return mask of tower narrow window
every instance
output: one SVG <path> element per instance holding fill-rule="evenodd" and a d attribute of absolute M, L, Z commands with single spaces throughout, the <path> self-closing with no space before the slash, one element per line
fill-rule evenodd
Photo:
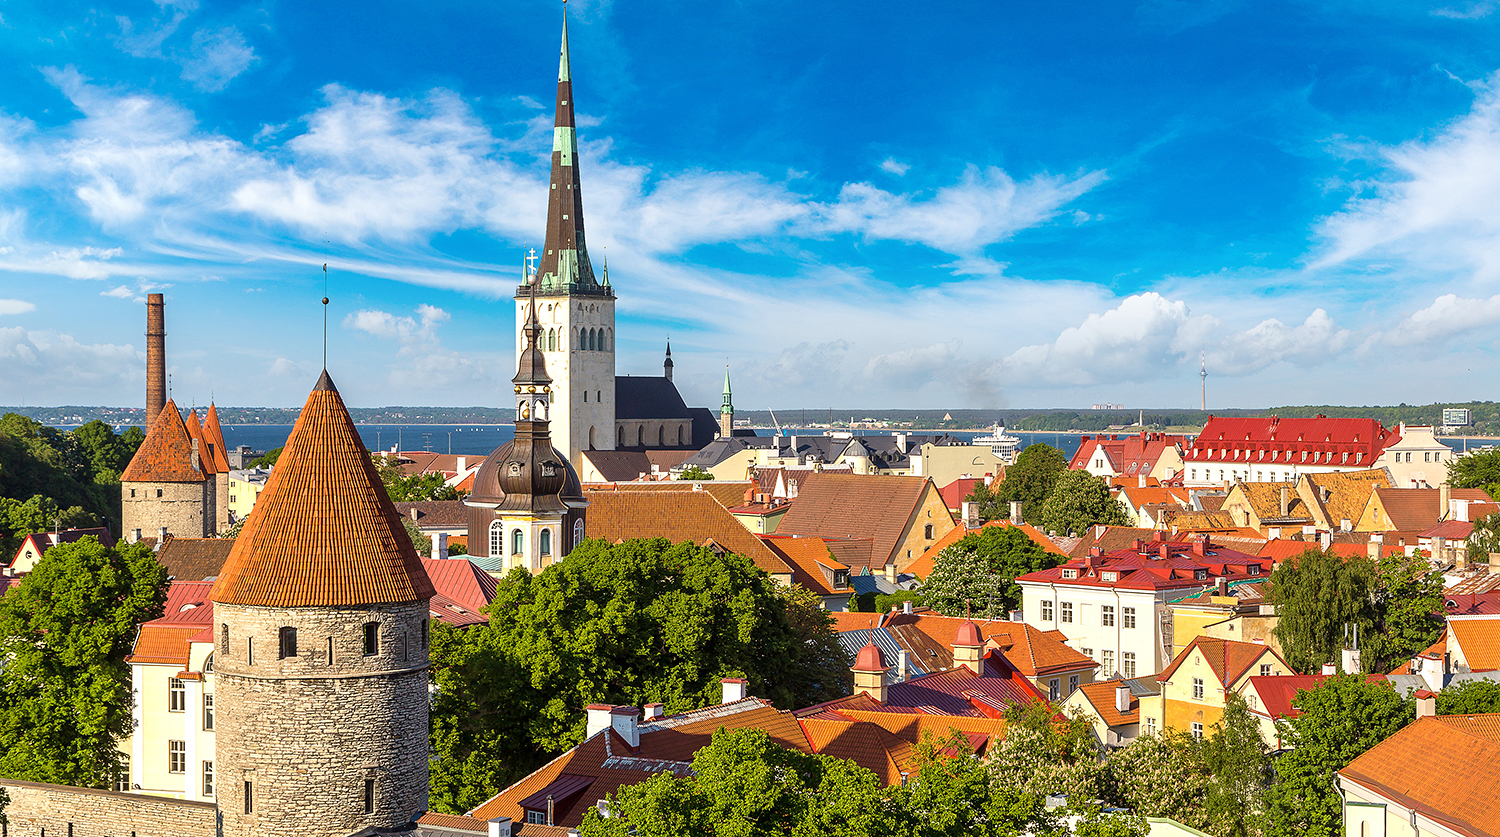
<path fill-rule="evenodd" d="M 557 338 L 555 329 L 549 329 L 548 331 L 547 346 L 549 351 L 555 351 L 557 347 Z"/>
<path fill-rule="evenodd" d="M 334 640 L 331 636 L 326 639 L 326 655 L 327 663 L 331 666 L 334 662 L 335 657 L 334 650 Z"/>
<path fill-rule="evenodd" d="M 246 645 L 247 652 L 246 661 L 247 665 L 254 665 L 254 642 L 253 637 L 247 637 L 247 647 Z"/>
<path fill-rule="evenodd" d="M 541 555 L 546 556 L 551 554 L 551 530 L 545 528 L 540 531 L 538 538 L 538 550 Z"/>
<path fill-rule="evenodd" d="M 297 643 L 297 631 L 295 627 L 288 626 L 280 627 L 279 634 L 279 655 L 281 659 L 293 658 L 297 657 L 298 652 Z"/>
<path fill-rule="evenodd" d="M 665 426 L 658 427 L 658 447 L 665 447 Z"/>
<path fill-rule="evenodd" d="M 245 780 L 243 784 L 243 789 L 244 813 L 248 815 L 254 813 L 254 805 L 253 782 L 250 780 Z"/>
<path fill-rule="evenodd" d="M 524 548 L 524 534 L 522 530 L 518 528 L 513 530 L 511 538 L 512 542 L 512 546 L 511 551 L 513 555 L 518 555 L 522 553 Z"/>
<path fill-rule="evenodd" d="M 496 520 L 491 523 L 490 528 L 490 532 L 489 549 L 488 553 L 491 557 L 503 555 L 504 550 L 503 537 L 503 525 L 502 521 Z"/>
<path fill-rule="evenodd" d="M 363 652 L 365 656 L 371 656 L 378 653 L 378 635 L 379 627 L 377 622 L 370 622 L 363 625 Z"/>
<path fill-rule="evenodd" d="M 374 813 L 375 805 L 375 781 L 372 777 L 364 781 L 363 802 L 363 813 L 370 814 Z"/>
<path fill-rule="evenodd" d="M 924 535 L 925 539 L 931 540 L 933 537 L 933 524 L 925 524 Z"/>
<path fill-rule="evenodd" d="M 574 522 L 573 535 L 573 547 L 575 548 L 579 546 L 584 538 L 585 524 L 583 519 L 579 519 Z"/>
<path fill-rule="evenodd" d="M 424 618 L 421 623 L 421 634 L 422 646 L 424 650 L 428 647 L 429 639 L 429 620 Z"/>

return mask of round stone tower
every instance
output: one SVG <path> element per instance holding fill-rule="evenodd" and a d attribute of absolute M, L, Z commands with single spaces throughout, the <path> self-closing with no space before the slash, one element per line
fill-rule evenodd
<path fill-rule="evenodd" d="M 426 809 L 428 797 L 428 676 L 429 602 L 434 590 L 326 370 L 303 408 L 274 471 L 213 587 L 216 644 L 216 778 L 223 837 L 344 837 L 365 828 L 398 829 Z"/>

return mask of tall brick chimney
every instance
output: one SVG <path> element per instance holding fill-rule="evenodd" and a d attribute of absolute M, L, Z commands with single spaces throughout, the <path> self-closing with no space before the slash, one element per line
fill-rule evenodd
<path fill-rule="evenodd" d="M 150 429 L 167 398 L 165 360 L 164 297 L 162 293 L 148 294 L 147 303 L 146 363 L 146 403 L 145 428 Z"/>

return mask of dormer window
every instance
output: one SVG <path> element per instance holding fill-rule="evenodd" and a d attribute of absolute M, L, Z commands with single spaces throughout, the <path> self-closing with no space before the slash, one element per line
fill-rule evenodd
<path fill-rule="evenodd" d="M 1102 574 L 1102 580 L 1105 582 L 1114 582 L 1118 581 L 1118 573 L 1114 571 L 1104 571 Z"/>
<path fill-rule="evenodd" d="M 1251 564 L 1247 568 L 1247 574 L 1252 576 L 1259 575 L 1260 571 L 1260 566 Z"/>
<path fill-rule="evenodd" d="M 1199 581 L 1206 580 L 1208 574 L 1207 570 L 1201 569 L 1194 571 L 1194 579 Z"/>
<path fill-rule="evenodd" d="M 1078 576 L 1077 570 L 1072 568 L 1063 568 L 1061 571 L 1061 577 L 1065 579 L 1076 579 Z"/>

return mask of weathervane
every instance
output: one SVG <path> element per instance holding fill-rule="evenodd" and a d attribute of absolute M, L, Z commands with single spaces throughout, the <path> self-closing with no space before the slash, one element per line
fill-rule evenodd
<path fill-rule="evenodd" d="M 324 262 L 322 269 L 325 279 L 325 294 L 321 300 L 323 307 L 323 367 L 326 372 L 327 362 L 328 324 L 328 307 L 330 300 L 328 296 L 328 266 Z"/>

